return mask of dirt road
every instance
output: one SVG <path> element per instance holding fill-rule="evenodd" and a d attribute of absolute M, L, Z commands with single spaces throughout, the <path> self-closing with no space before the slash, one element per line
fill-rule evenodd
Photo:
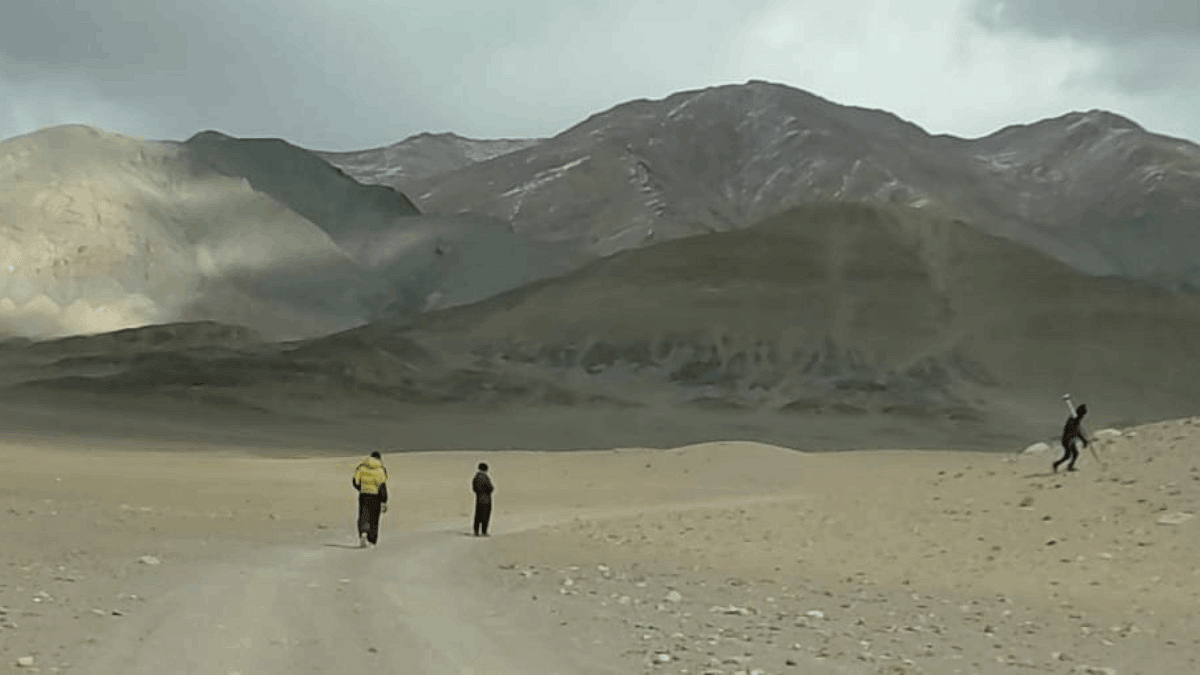
<path fill-rule="evenodd" d="M 249 559 L 219 564 L 190 579 L 183 578 L 196 570 L 180 570 L 171 588 L 76 663 L 71 672 L 144 674 L 174 673 L 263 675 L 269 673 L 453 673 L 490 674 L 560 673 L 597 674 L 618 672 L 588 657 L 568 641 L 547 634 L 541 617 L 524 615 L 521 608 L 492 605 L 492 592 L 472 580 L 463 555 L 465 547 L 487 544 L 456 531 L 412 533 L 368 550 L 355 550 L 349 543 L 269 549 Z"/>
<path fill-rule="evenodd" d="M 358 549 L 349 534 L 315 546 L 273 547 L 214 565 L 184 567 L 162 578 L 162 592 L 108 636 L 86 649 L 68 672 L 81 673 L 248 675 L 310 673 L 419 673 L 431 675 L 605 675 L 627 672 L 613 653 L 592 645 L 590 635 L 561 631 L 548 616 L 529 603 L 515 603 L 503 589 L 489 588 L 477 572 L 478 549 L 491 541 L 468 535 L 460 523 L 441 523 L 421 531 L 402 534 L 371 549 Z M 711 499 L 650 507 L 530 512 L 509 518 L 503 532 L 514 533 L 572 520 L 614 517 L 648 511 L 664 511 L 773 501 L 781 497 Z"/>

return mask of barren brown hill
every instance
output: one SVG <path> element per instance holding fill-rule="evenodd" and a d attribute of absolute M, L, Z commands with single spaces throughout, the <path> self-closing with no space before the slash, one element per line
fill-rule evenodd
<path fill-rule="evenodd" d="M 10 342 L 3 348 L 5 426 L 35 430 L 34 407 L 76 405 L 93 412 L 69 415 L 71 425 L 111 426 L 95 412 L 116 404 L 180 435 L 235 434 L 269 425 L 282 444 L 320 437 L 369 446 L 402 437 L 410 446 L 428 449 L 493 448 L 593 448 L 614 445 L 670 446 L 707 440 L 741 438 L 811 449 L 958 447 L 1011 450 L 1062 428 L 1061 393 L 1090 404 L 1097 427 L 1183 415 L 1200 405 L 1200 379 L 1190 340 L 1200 328 L 1198 299 L 1127 279 L 1091 277 L 1021 245 L 910 209 L 829 203 L 797 208 L 748 229 L 682 239 L 610 256 L 559 278 L 545 279 L 480 302 L 426 313 L 417 322 L 378 322 L 316 339 L 282 343 L 256 340 L 252 334 L 209 324 L 183 324 L 49 342 Z"/>
<path fill-rule="evenodd" d="M 799 207 L 744 230 L 693 237 L 623 252 L 557 279 L 544 281 L 470 306 L 425 315 L 422 341 L 476 353 L 496 363 L 519 363 L 552 371 L 571 382 L 634 388 L 644 400 L 659 392 L 666 398 L 733 407 L 958 416 L 968 420 L 1007 420 L 1020 425 L 1032 408 L 1027 402 L 1068 392 L 1106 402 L 1105 415 L 1139 420 L 1184 413 L 1200 404 L 1200 372 L 1190 337 L 1200 331 L 1200 301 L 1141 282 L 1088 276 L 1030 248 L 978 232 L 960 222 L 936 219 L 916 210 L 844 204 Z"/>
<path fill-rule="evenodd" d="M 276 340 L 321 336 L 379 319 L 477 300 L 567 268 L 571 260 L 550 247 L 533 245 L 502 221 L 481 216 L 421 216 L 403 194 L 386 187 L 361 185 L 312 153 L 275 139 L 236 139 L 209 131 L 182 143 L 135 139 L 83 126 L 56 127 L 0 142 L 0 336 L 55 337 L 182 321 L 209 321 L 247 325 Z"/>
<path fill-rule="evenodd" d="M 320 297 L 287 295 L 286 284 L 246 281 L 264 274 L 276 279 L 317 270 L 347 272 L 356 265 L 323 230 L 238 178 L 192 170 L 178 144 L 135 139 L 83 126 L 56 127 L 0 142 L 0 335 L 44 337 L 109 331 L 134 326 L 176 321 L 213 319 L 229 323 L 246 323 L 271 334 L 296 337 L 344 329 L 362 322 L 353 306 L 327 307 Z"/>

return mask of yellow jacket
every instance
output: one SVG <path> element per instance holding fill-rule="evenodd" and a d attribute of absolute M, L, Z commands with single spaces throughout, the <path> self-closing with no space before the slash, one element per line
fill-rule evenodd
<path fill-rule="evenodd" d="M 388 476 L 386 469 L 380 460 L 374 457 L 369 457 L 357 466 L 352 481 L 352 485 L 363 494 L 381 495 L 382 501 L 387 502 L 387 493 L 386 484 Z"/>

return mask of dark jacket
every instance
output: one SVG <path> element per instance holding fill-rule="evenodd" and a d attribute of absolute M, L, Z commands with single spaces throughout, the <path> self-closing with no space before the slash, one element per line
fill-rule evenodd
<path fill-rule="evenodd" d="M 1078 415 L 1071 415 L 1066 422 L 1063 431 L 1062 440 L 1063 446 L 1069 446 L 1072 441 L 1076 438 L 1080 439 L 1086 447 L 1088 444 L 1088 440 L 1083 434 L 1080 425 L 1081 425 L 1082 417 Z"/>
<path fill-rule="evenodd" d="M 472 481 L 472 489 L 476 496 L 477 502 L 484 503 L 490 503 L 494 487 L 487 473 L 479 470 L 475 475 Z"/>

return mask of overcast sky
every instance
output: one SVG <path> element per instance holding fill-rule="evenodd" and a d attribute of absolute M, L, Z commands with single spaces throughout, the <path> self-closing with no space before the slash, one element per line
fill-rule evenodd
<path fill-rule="evenodd" d="M 975 138 L 1010 124 L 1030 122 L 1074 110 L 1102 108 L 1131 117 L 1152 131 L 1200 141 L 1200 1 L 1188 0 L 663 0 L 641 2 L 609 0 L 133 0 L 0 0 L 0 139 L 62 123 L 84 123 L 135 136 L 180 140 L 207 128 L 239 136 L 277 136 L 312 149 L 345 150 L 382 146 L 423 131 L 449 131 L 476 138 L 549 136 L 618 103 L 637 98 L 661 98 L 675 91 L 761 79 L 805 89 L 836 102 L 889 110 L 931 131 Z"/>

